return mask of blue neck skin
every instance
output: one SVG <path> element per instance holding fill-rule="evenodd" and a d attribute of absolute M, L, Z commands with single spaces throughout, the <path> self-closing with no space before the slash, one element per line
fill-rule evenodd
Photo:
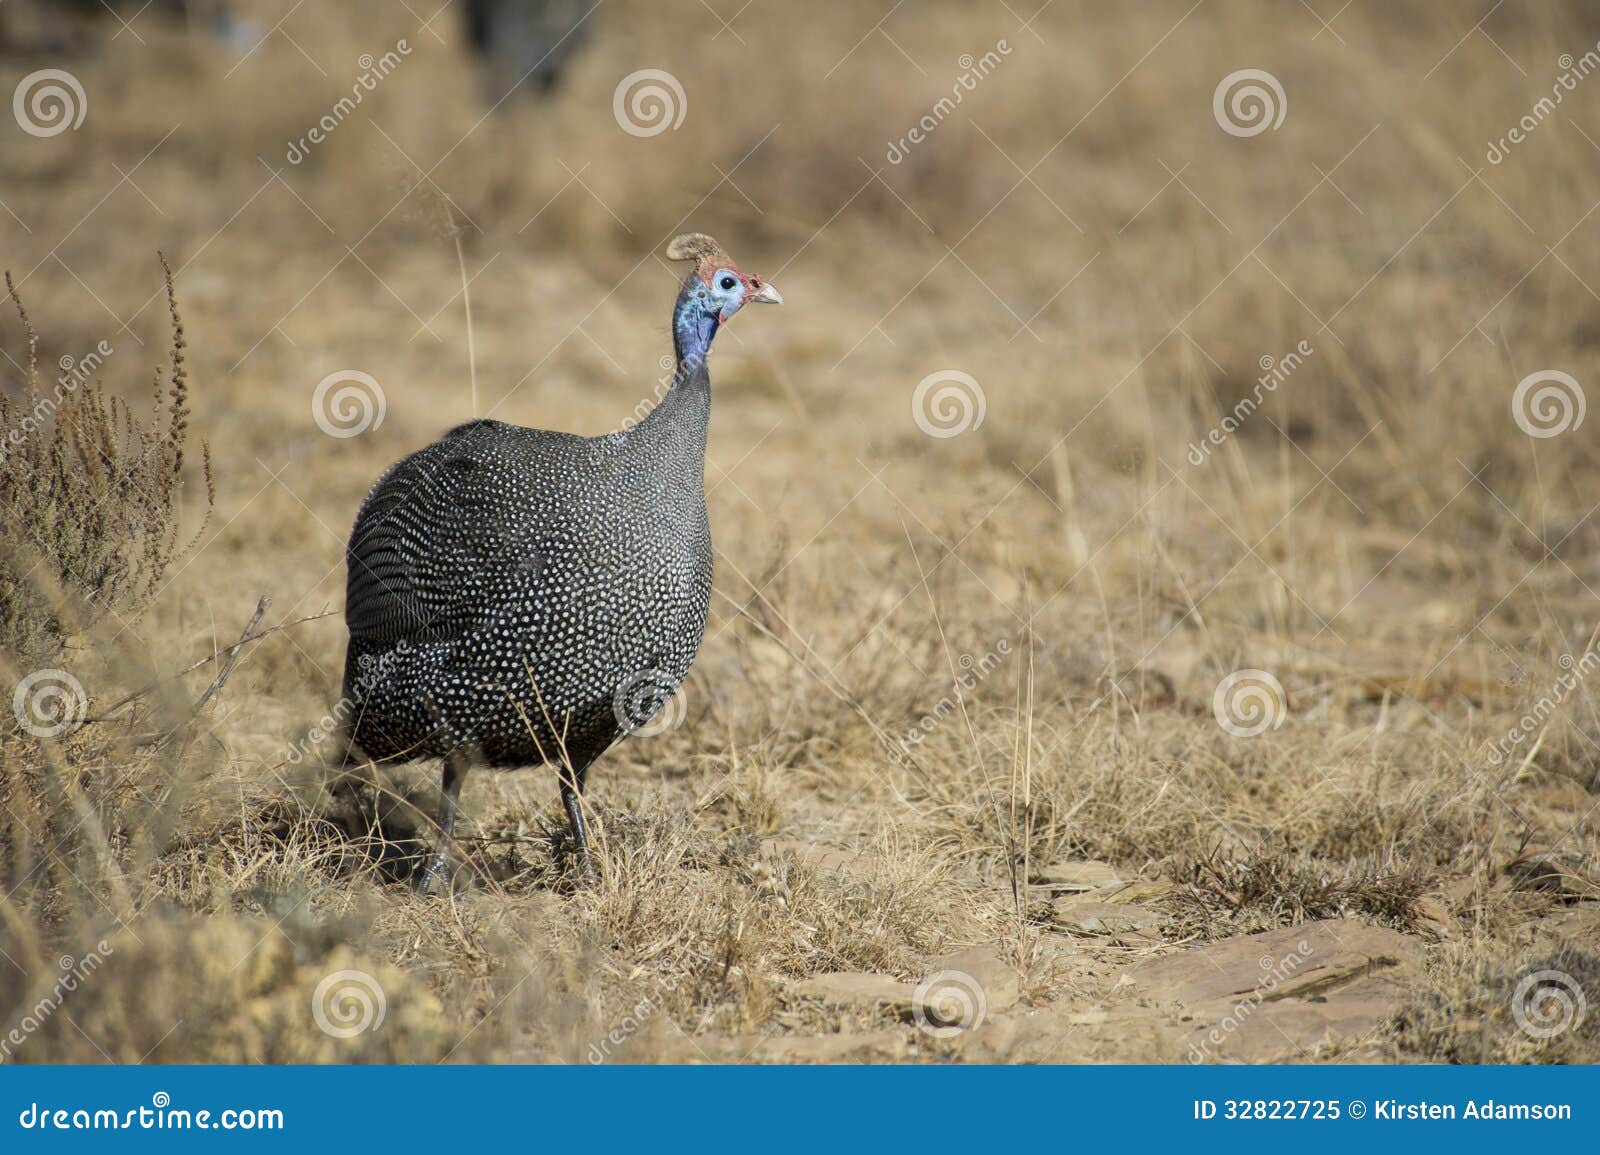
<path fill-rule="evenodd" d="M 719 325 L 717 315 L 705 313 L 702 303 L 694 296 L 700 282 L 692 278 L 680 295 L 674 312 L 673 329 L 676 363 L 674 385 L 705 377 L 704 368 L 711 344 Z"/>

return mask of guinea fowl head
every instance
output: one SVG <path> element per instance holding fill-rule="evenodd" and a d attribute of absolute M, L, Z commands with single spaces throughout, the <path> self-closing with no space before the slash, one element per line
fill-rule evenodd
<path fill-rule="evenodd" d="M 669 259 L 695 262 L 685 282 L 679 300 L 680 314 L 686 310 L 715 318 L 717 324 L 725 324 L 744 304 L 759 303 L 782 304 L 782 298 L 776 289 L 757 275 L 742 272 L 715 239 L 705 234 L 689 233 L 673 238 L 665 252 Z"/>

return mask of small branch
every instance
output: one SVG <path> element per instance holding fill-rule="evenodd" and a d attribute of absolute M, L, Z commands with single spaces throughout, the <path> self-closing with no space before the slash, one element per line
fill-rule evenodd
<path fill-rule="evenodd" d="M 250 633 L 263 614 L 271 598 L 264 597 L 243 636 L 234 644 L 196 661 L 174 674 L 158 678 L 124 696 L 99 714 L 84 720 L 84 725 L 107 720 L 113 714 L 139 699 L 146 696 L 165 683 L 175 680 L 220 659 L 225 659 L 228 668 L 219 675 L 197 705 L 202 705 L 215 691 L 231 669 L 234 654 L 245 646 L 295 626 L 335 615 L 338 610 L 328 610 L 277 625 L 257 633 Z"/>
<path fill-rule="evenodd" d="M 270 595 L 263 594 L 260 598 L 253 615 L 241 635 L 239 642 L 229 648 L 216 676 L 194 705 L 192 713 L 198 715 L 231 674 L 243 644 L 251 639 L 253 631 L 263 617 L 271 602 Z"/>

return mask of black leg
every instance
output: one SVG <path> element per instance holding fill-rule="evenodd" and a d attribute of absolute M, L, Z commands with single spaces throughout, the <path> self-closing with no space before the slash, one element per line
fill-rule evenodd
<path fill-rule="evenodd" d="M 441 809 L 439 819 L 441 831 L 437 847 L 425 871 L 419 877 L 417 889 L 424 893 L 443 893 L 449 890 L 451 874 L 447 859 L 457 814 L 460 791 L 469 767 L 469 759 L 464 750 L 458 749 L 445 757 L 443 768 Z"/>
<path fill-rule="evenodd" d="M 588 843 L 586 824 L 583 816 L 581 795 L 585 768 L 575 768 L 575 773 L 564 766 L 560 768 L 561 795 L 579 857 L 581 870 L 585 881 L 593 883 L 597 878 Z"/>

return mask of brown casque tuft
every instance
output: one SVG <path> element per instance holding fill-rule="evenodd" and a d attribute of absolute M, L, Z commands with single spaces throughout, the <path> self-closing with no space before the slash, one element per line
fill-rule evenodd
<path fill-rule="evenodd" d="M 718 268 L 728 267 L 737 268 L 736 264 L 715 239 L 703 233 L 686 233 L 673 238 L 667 246 L 666 255 L 672 261 L 696 261 L 696 274 L 703 280 L 708 280 Z"/>

